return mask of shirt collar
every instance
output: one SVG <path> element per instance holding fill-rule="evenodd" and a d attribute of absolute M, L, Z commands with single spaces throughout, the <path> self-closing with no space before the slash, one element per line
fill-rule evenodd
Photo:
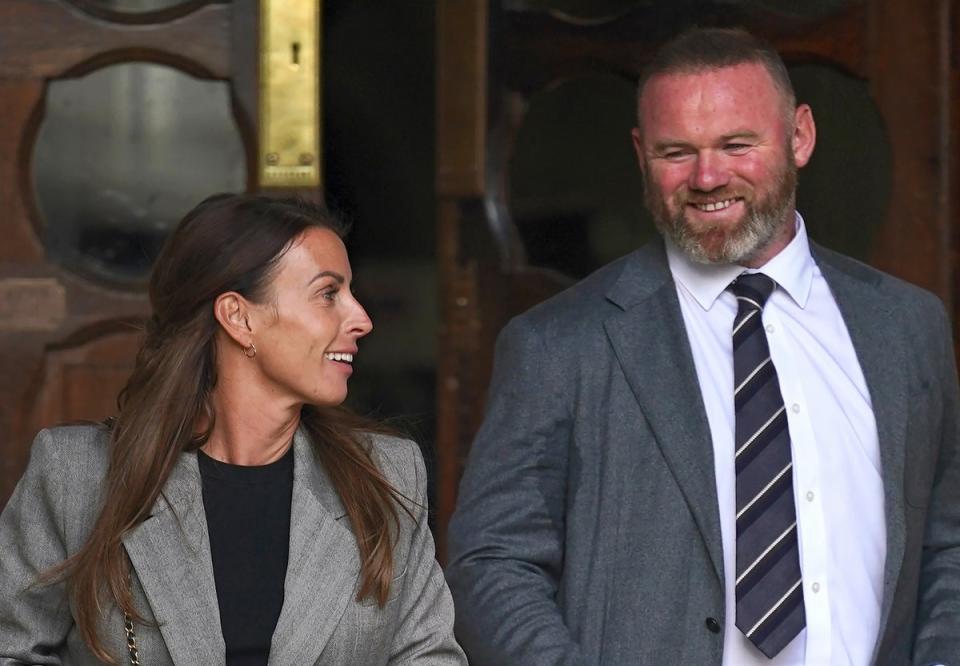
<path fill-rule="evenodd" d="M 670 241 L 666 239 L 666 248 L 670 270 L 674 278 L 685 290 L 689 292 L 704 310 L 709 310 L 734 278 L 745 272 L 762 272 L 776 281 L 800 308 L 805 308 L 813 281 L 815 265 L 810 252 L 809 242 L 802 216 L 796 212 L 796 235 L 785 248 L 759 269 L 754 270 L 735 264 L 702 264 L 692 261 Z"/>

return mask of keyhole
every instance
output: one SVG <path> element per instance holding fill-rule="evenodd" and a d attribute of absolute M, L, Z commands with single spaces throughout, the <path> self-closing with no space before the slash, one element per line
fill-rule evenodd
<path fill-rule="evenodd" d="M 300 49 L 301 47 L 299 42 L 292 42 L 292 65 L 294 68 L 298 68 L 300 64 Z"/>

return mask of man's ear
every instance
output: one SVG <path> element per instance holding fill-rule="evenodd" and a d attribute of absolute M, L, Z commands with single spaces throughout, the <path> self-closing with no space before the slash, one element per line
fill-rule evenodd
<path fill-rule="evenodd" d="M 811 108 L 806 104 L 799 104 L 795 110 L 793 135 L 791 139 L 791 147 L 797 167 L 803 167 L 810 161 L 816 142 L 816 129 Z"/>
<path fill-rule="evenodd" d="M 641 174 L 645 171 L 645 161 L 644 157 L 642 133 L 639 127 L 636 127 L 631 130 L 632 141 Z"/>
<path fill-rule="evenodd" d="M 214 315 L 224 331 L 229 336 L 243 348 L 249 347 L 253 340 L 253 331 L 249 322 L 250 313 L 248 301 L 241 295 L 232 291 L 219 295 L 213 305 Z"/>

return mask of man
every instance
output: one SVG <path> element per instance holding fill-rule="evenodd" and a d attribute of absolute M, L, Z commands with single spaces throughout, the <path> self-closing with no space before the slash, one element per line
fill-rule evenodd
<path fill-rule="evenodd" d="M 500 336 L 485 422 L 471 452 L 451 527 L 448 578 L 457 606 L 457 634 L 476 664 L 725 664 L 960 664 L 960 473 L 957 380 L 949 322 L 939 301 L 931 294 L 810 243 L 795 204 L 796 170 L 808 163 L 816 139 L 811 108 L 797 104 L 785 68 L 776 52 L 741 30 L 701 29 L 684 33 L 660 51 L 641 80 L 633 139 L 645 183 L 646 202 L 665 240 L 645 246 L 509 323 Z"/>

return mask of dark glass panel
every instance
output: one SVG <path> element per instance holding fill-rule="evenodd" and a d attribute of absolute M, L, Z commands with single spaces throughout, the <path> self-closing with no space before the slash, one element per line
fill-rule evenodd
<path fill-rule="evenodd" d="M 716 7 L 731 6 L 748 10 L 753 9 L 771 10 L 778 13 L 807 18 L 828 16 L 851 5 L 862 4 L 864 0 L 715 0 L 701 3 L 694 0 L 502 0 L 503 9 L 515 11 L 537 11 L 565 15 L 577 19 L 592 20 L 611 19 L 622 15 L 634 9 L 655 6 L 665 9 L 676 10 L 681 3 L 687 3 L 691 21 L 695 23 L 697 8 L 712 5 Z"/>
<path fill-rule="evenodd" d="M 503 0 L 504 9 L 515 11 L 535 11 L 548 12 L 564 15 L 581 19 L 596 20 L 613 18 L 621 15 L 635 8 L 655 4 L 655 0 Z"/>
<path fill-rule="evenodd" d="M 533 263 L 579 277 L 638 246 L 655 232 L 642 203 L 642 185 L 628 135 L 634 123 L 634 94 L 632 85 L 616 77 L 596 77 L 572 80 L 533 96 L 517 137 L 509 170 L 510 208 Z M 791 69 L 799 101 L 811 104 L 818 129 L 818 143 L 811 163 L 799 173 L 798 205 L 812 237 L 825 245 L 865 260 L 876 232 L 883 221 L 890 190 L 890 151 L 878 113 L 870 98 L 866 84 L 824 66 L 805 66 Z"/>
<path fill-rule="evenodd" d="M 864 260 L 867 258 L 873 237 L 883 222 L 890 193 L 891 165 L 890 147 L 877 109 L 870 97 L 866 83 L 844 75 L 831 68 L 812 65 L 790 68 L 799 102 L 811 104 L 817 128 L 817 144 L 811 162 L 800 173 L 797 205 L 805 219 L 812 238 L 831 248 Z"/>
<path fill-rule="evenodd" d="M 554 268 L 572 276 L 581 276 L 601 265 L 636 248 L 655 232 L 643 208 L 642 184 L 629 132 L 635 124 L 635 92 L 632 82 L 612 76 L 597 76 L 570 80 L 533 96 L 522 126 L 517 135 L 509 171 L 510 210 L 519 228 L 532 264 Z"/>
<path fill-rule="evenodd" d="M 852 5 L 863 4 L 863 0 L 728 0 L 728 4 L 734 4 L 749 7 L 756 7 L 771 10 L 779 13 L 808 18 L 826 17 Z"/>
<path fill-rule="evenodd" d="M 143 281 L 165 236 L 188 209 L 213 192 L 244 190 L 246 178 L 244 147 L 231 113 L 227 83 L 198 80 L 174 69 L 152 64 L 133 63 L 107 67 L 78 79 L 54 81 L 47 90 L 46 113 L 34 148 L 33 173 L 48 257 L 80 273 L 109 283 L 134 285 Z"/>

